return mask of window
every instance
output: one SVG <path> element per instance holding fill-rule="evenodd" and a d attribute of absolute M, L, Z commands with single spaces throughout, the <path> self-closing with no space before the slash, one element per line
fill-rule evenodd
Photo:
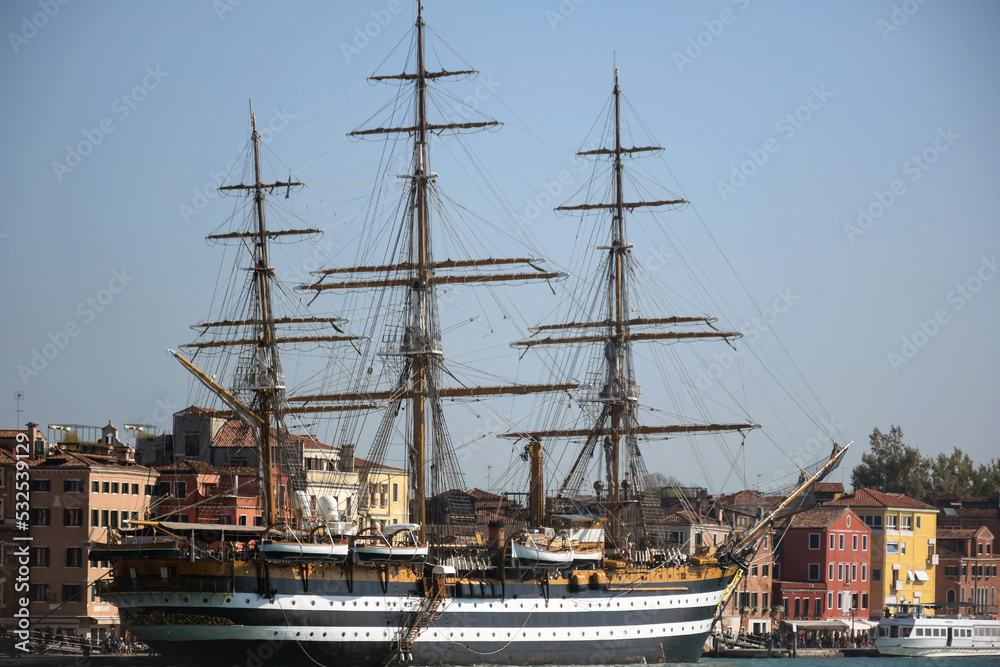
<path fill-rule="evenodd" d="M 111 510 L 110 515 L 110 526 L 114 528 L 119 528 L 118 515 L 119 514 L 117 510 Z"/>
<path fill-rule="evenodd" d="M 147 484 L 145 485 L 144 486 L 144 491 L 146 496 L 152 496 L 153 494 L 153 485 Z"/>
<path fill-rule="evenodd" d="M 866 535 L 862 535 L 861 538 L 862 547 L 862 551 L 867 551 L 868 549 L 868 536 Z"/>
<path fill-rule="evenodd" d="M 36 492 L 47 492 L 51 491 L 51 480 L 31 480 L 31 491 Z"/>
<path fill-rule="evenodd" d="M 810 533 L 808 537 L 809 543 L 808 549 L 812 550 L 816 550 L 820 549 L 821 544 L 820 540 L 821 536 L 819 533 Z"/>
<path fill-rule="evenodd" d="M 956 597 L 955 592 L 952 588 L 947 591 L 947 602 L 951 603 L 956 601 Z"/>
<path fill-rule="evenodd" d="M 873 568 L 871 572 L 871 577 L 872 581 L 881 581 L 881 568 Z"/>
<path fill-rule="evenodd" d="M 945 566 L 945 577 L 958 577 L 958 566 Z"/>
<path fill-rule="evenodd" d="M 100 491 L 100 483 L 97 481 L 92 481 L 92 493 L 96 494 L 101 492 Z"/>
<path fill-rule="evenodd" d="M 109 527 L 109 510 L 101 510 L 101 527 Z"/>
<path fill-rule="evenodd" d="M 915 524 L 917 529 L 921 529 L 921 516 L 917 515 L 915 518 Z"/>
<path fill-rule="evenodd" d="M 804 618 L 809 618 L 809 606 L 810 600 L 807 598 L 803 598 L 802 603 L 802 613 Z"/>
<path fill-rule="evenodd" d="M 196 458 L 200 455 L 200 438 L 198 433 L 185 433 L 185 457 Z"/>
<path fill-rule="evenodd" d="M 961 568 L 961 575 L 963 578 L 967 576 L 967 565 L 962 563 Z"/>
<path fill-rule="evenodd" d="M 763 592 L 765 593 L 762 593 L 762 608 L 763 610 L 767 610 L 769 606 L 769 595 L 767 592 Z"/>
<path fill-rule="evenodd" d="M 107 494 L 111 493 L 110 492 L 110 482 L 105 481 L 101 483 L 102 493 Z"/>
<path fill-rule="evenodd" d="M 897 526 L 897 515 L 886 515 L 886 528 L 889 530 L 896 530 Z"/>
<path fill-rule="evenodd" d="M 808 577 L 810 581 L 818 581 L 820 578 L 820 564 L 816 563 L 811 563 L 808 567 Z"/>
<path fill-rule="evenodd" d="M 838 564 L 838 574 L 837 579 L 839 580 L 843 580 L 844 578 L 844 564 Z"/>
<path fill-rule="evenodd" d="M 750 568 L 750 576 L 753 577 L 757 577 L 758 575 L 758 565 L 756 564 L 752 564 Z"/>
<path fill-rule="evenodd" d="M 834 579 L 834 569 L 835 567 L 834 563 L 829 563 L 828 572 L 828 580 L 831 581 Z"/>
<path fill-rule="evenodd" d="M 764 577 L 768 577 L 769 575 L 769 571 L 770 567 L 769 564 L 763 564 L 761 570 L 761 576 Z"/>
<path fill-rule="evenodd" d="M 833 606 L 833 592 L 828 592 L 827 597 L 827 608 L 832 610 Z"/>
<path fill-rule="evenodd" d="M 65 552 L 66 562 L 66 568 L 78 568 L 82 567 L 82 548 L 78 547 L 67 547 Z"/>
<path fill-rule="evenodd" d="M 852 520 L 850 515 L 849 513 L 846 517 L 846 525 L 849 529 L 851 526 Z"/>
<path fill-rule="evenodd" d="M 801 618 L 801 598 L 795 598 L 794 605 L 794 612 L 795 610 L 794 618 Z"/>
<path fill-rule="evenodd" d="M 64 492 L 83 493 L 83 480 L 64 480 Z"/>
<path fill-rule="evenodd" d="M 78 584 L 63 584 L 62 589 L 62 598 L 64 603 L 69 602 L 81 600 L 80 596 L 81 586 Z"/>
<path fill-rule="evenodd" d="M 111 493 L 114 494 L 119 494 L 119 483 L 117 482 L 111 482 Z"/>
<path fill-rule="evenodd" d="M 838 546 L 839 550 L 844 550 L 845 548 L 845 535 L 840 533 L 839 537 Z"/>
<path fill-rule="evenodd" d="M 83 511 L 78 508 L 66 508 L 64 511 L 64 515 L 63 520 L 64 526 L 70 526 L 77 527 L 82 526 L 83 520 Z"/>
<path fill-rule="evenodd" d="M 36 508 L 31 510 L 32 525 L 41 526 L 49 526 L 51 521 L 50 513 L 50 509 L 44 508 Z"/>
<path fill-rule="evenodd" d="M 820 619 L 823 612 L 822 597 L 815 598 L 814 613 L 814 619 Z"/>
<path fill-rule="evenodd" d="M 399 502 L 398 497 L 398 483 L 392 483 L 392 502 L 395 503 Z"/>
<path fill-rule="evenodd" d="M 43 602 L 49 600 L 49 591 L 48 584 L 32 584 L 30 590 L 31 601 L 38 601 Z"/>
<path fill-rule="evenodd" d="M 981 555 L 983 554 L 983 543 L 981 542 L 980 541 L 977 545 L 978 550 L 978 554 Z"/>
<path fill-rule="evenodd" d="M 905 531 L 912 531 L 912 517 L 908 516 L 901 516 L 901 529 Z"/>
<path fill-rule="evenodd" d="M 858 549 L 858 534 L 857 536 L 856 534 L 852 536 L 852 551 L 857 551 Z"/>
<path fill-rule="evenodd" d="M 247 515 L 245 514 L 240 514 L 239 517 L 239 525 L 242 526 L 246 526 L 247 524 Z"/>
<path fill-rule="evenodd" d="M 886 545 L 886 553 L 892 555 L 899 555 L 899 543 L 895 542 L 888 542 Z"/>
<path fill-rule="evenodd" d="M 906 555 L 906 543 L 905 541 L 900 543 L 900 554 L 902 555 Z"/>
<path fill-rule="evenodd" d="M 185 499 L 187 496 L 186 482 L 175 482 L 175 497 L 179 499 Z"/>
<path fill-rule="evenodd" d="M 861 581 L 865 582 L 866 580 L 867 582 L 867 571 L 868 565 L 866 564 L 862 564 L 861 567 Z"/>
<path fill-rule="evenodd" d="M 127 483 L 122 483 L 121 486 L 121 492 L 124 496 L 129 494 L 129 484 Z"/>
<path fill-rule="evenodd" d="M 32 547 L 30 553 L 30 559 L 31 565 L 38 567 L 48 567 L 50 564 L 50 551 L 48 547 Z"/>
<path fill-rule="evenodd" d="M 856 581 L 858 579 L 857 574 L 857 564 L 851 564 L 851 579 L 852 581 Z"/>
<path fill-rule="evenodd" d="M 95 509 L 91 509 L 91 527 L 94 528 L 99 526 L 99 510 Z"/>
<path fill-rule="evenodd" d="M 834 551 L 835 547 L 835 535 L 830 533 L 829 538 L 829 549 Z"/>
<path fill-rule="evenodd" d="M 139 486 L 136 482 L 135 484 L 131 484 L 131 494 L 137 496 L 139 495 Z"/>
<path fill-rule="evenodd" d="M 254 517 L 254 526 L 263 526 L 263 516 L 259 515 L 258 515 Z"/>
<path fill-rule="evenodd" d="M 842 592 L 838 592 L 837 595 L 837 608 L 839 609 L 843 609 L 844 607 L 844 595 Z"/>

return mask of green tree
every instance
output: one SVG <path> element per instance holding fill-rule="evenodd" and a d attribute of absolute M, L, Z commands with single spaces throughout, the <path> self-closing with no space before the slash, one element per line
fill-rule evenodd
<path fill-rule="evenodd" d="M 977 468 L 970 492 L 970 495 L 979 496 L 990 496 L 1000 493 L 1000 460 L 991 460 L 989 465 L 981 464 Z"/>
<path fill-rule="evenodd" d="M 870 488 L 889 493 L 902 493 L 912 498 L 923 499 L 931 488 L 930 479 L 930 461 L 922 457 L 917 449 L 905 445 L 901 428 L 897 426 L 891 426 L 888 434 L 884 434 L 876 427 L 870 436 L 870 451 L 862 455 L 861 463 L 852 470 L 852 484 L 855 489 Z"/>
<path fill-rule="evenodd" d="M 977 471 L 974 463 L 970 457 L 956 446 L 950 456 L 942 452 L 937 455 L 936 459 L 930 460 L 932 490 L 936 492 L 954 493 L 960 495 L 972 495 L 976 481 Z"/>

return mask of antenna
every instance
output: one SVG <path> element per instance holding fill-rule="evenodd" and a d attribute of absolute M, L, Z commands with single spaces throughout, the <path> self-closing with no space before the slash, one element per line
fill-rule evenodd
<path fill-rule="evenodd" d="M 24 392 L 21 390 L 16 390 L 16 407 L 15 411 L 16 415 L 16 420 L 15 424 L 19 427 L 21 426 L 21 415 L 23 411 L 21 407 L 21 403 L 23 399 Z"/>

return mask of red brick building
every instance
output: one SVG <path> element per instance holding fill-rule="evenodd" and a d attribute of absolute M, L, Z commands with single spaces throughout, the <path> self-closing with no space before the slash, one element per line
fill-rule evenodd
<path fill-rule="evenodd" d="M 998 614 L 996 591 L 1000 586 L 998 571 L 1000 560 L 994 549 L 995 537 L 986 526 L 977 528 L 938 528 L 937 535 L 939 561 L 936 585 L 936 597 L 939 602 L 962 602 L 974 604 L 978 613 Z"/>
<path fill-rule="evenodd" d="M 774 599 L 782 604 L 786 621 L 833 621 L 869 618 L 870 603 L 869 588 L 871 561 L 871 530 L 851 509 L 842 507 L 819 507 L 793 517 L 782 535 L 780 550 L 780 565 L 774 587 Z"/>

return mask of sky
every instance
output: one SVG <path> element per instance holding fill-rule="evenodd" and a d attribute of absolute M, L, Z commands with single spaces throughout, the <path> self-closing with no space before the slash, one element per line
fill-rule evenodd
<path fill-rule="evenodd" d="M 711 234 L 688 244 L 726 297 L 725 322 L 746 332 L 755 317 L 768 319 L 761 345 L 795 389 L 832 426 L 819 431 L 857 442 L 837 478 L 848 484 L 873 429 L 901 426 L 907 443 L 929 456 L 959 447 L 980 463 L 998 456 L 1000 280 L 996 185 L 1000 170 L 999 4 L 987 1 L 695 2 L 617 2 L 594 0 L 478 3 L 427 0 L 423 14 L 436 39 L 455 50 L 439 53 L 444 64 L 470 63 L 481 73 L 456 94 L 505 128 L 476 136 L 497 185 L 539 245 L 558 266 L 568 257 L 566 226 L 546 209 L 577 189 L 580 172 L 573 158 L 609 96 L 615 64 L 628 100 L 663 147 L 672 190 L 692 201 L 682 223 Z M 415 17 L 414 4 L 395 0 L 368 2 L 68 2 L 36 0 L 0 4 L 3 180 L 7 194 L 0 222 L 0 425 L 142 423 L 170 430 L 169 414 L 188 405 L 190 379 L 166 351 L 192 339 L 189 326 L 205 314 L 219 270 L 219 254 L 202 239 L 225 221 L 231 207 L 214 192 L 246 144 L 250 98 L 269 149 L 307 186 L 291 205 L 304 221 L 327 231 L 325 239 L 275 260 L 277 273 L 298 280 L 322 265 L 346 261 L 350 236 L 339 236 L 375 175 L 378 147 L 344 139 L 382 108 L 388 93 L 364 81 L 372 72 L 398 71 Z M 651 465 L 688 483 L 732 490 L 788 466 L 766 450 L 743 457 L 738 478 L 709 478 L 689 455 L 660 454 Z M 792 418 L 779 429 L 783 453 L 816 449 L 817 425 Z M 646 263 L 668 261 L 672 254 L 645 229 L 635 252 Z M 476 478 L 507 463 L 506 450 L 468 462 Z M 482 194 L 458 174 L 453 178 L 455 198 L 475 202 Z M 743 382 L 742 373 L 726 368 L 718 379 Z"/>

